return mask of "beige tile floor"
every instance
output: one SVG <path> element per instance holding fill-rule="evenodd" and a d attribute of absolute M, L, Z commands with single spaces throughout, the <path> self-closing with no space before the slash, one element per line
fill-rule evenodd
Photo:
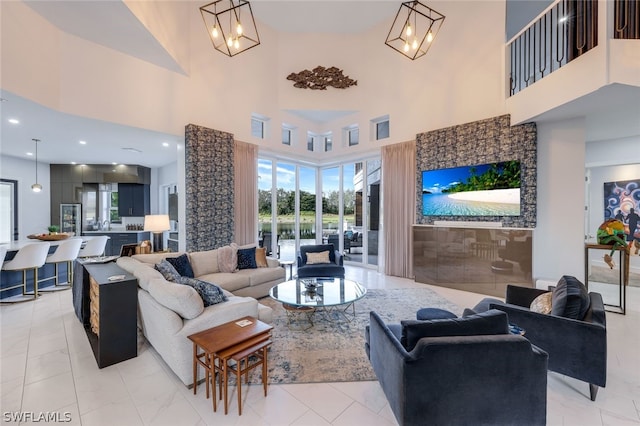
<path fill-rule="evenodd" d="M 331 383 L 287 385 L 270 385 L 267 398 L 263 397 L 261 386 L 250 386 L 244 395 L 243 416 L 238 416 L 234 393 L 231 398 L 230 414 L 226 416 L 220 411 L 213 413 L 210 400 L 205 399 L 203 388 L 196 397 L 170 371 L 152 348 L 145 344 L 140 348 L 138 357 L 103 369 L 98 369 L 83 329 L 73 314 L 70 291 L 44 295 L 35 302 L 0 306 L 1 333 L 0 340 L 1 399 L 2 423 L 13 424 L 9 416 L 14 412 L 31 413 L 54 412 L 64 419 L 68 416 L 70 425 L 328 425 L 395 425 L 395 419 L 377 382 Z M 600 390 L 596 403 L 589 401 L 587 384 L 550 372 L 548 389 L 548 425 L 640 425 L 640 288 L 629 288 L 627 316 L 608 314 L 609 364 L 607 387 Z M 368 288 L 393 288 L 422 286 L 410 280 L 388 277 L 366 269 L 347 267 L 347 276 L 364 283 Z M 461 307 L 472 306 L 484 296 L 476 294 L 428 286 Z M 24 422 L 23 424 L 40 424 L 44 422 Z"/>

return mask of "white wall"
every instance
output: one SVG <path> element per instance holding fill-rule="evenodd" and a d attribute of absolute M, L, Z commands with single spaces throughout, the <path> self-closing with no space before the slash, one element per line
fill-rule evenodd
<path fill-rule="evenodd" d="M 572 275 L 581 280 L 584 280 L 584 207 L 585 197 L 584 184 L 585 144 L 585 126 L 584 119 L 575 119 L 556 122 L 538 123 L 538 151 L 537 226 L 534 232 L 534 252 L 533 275 L 534 279 L 548 279 L 557 280 L 563 275 Z"/>
<path fill-rule="evenodd" d="M 35 193 L 31 190 L 31 186 L 35 181 L 35 161 L 31 161 L 0 155 L 0 177 L 4 179 L 18 180 L 18 207 L 19 221 L 18 225 L 19 239 L 25 239 L 27 235 L 38 233 L 44 233 L 48 232 L 47 228 L 50 224 L 50 181 L 49 164 L 40 162 L 38 164 L 38 182 L 43 186 L 43 190 L 39 193 Z"/>

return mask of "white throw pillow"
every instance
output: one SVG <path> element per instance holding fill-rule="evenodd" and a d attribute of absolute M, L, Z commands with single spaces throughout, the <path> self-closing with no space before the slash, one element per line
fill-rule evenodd
<path fill-rule="evenodd" d="M 186 285 L 175 283 L 170 283 L 161 279 L 152 279 L 149 284 L 149 292 L 156 301 L 167 308 L 175 312 L 183 318 L 188 319 L 193 319 L 200 315 L 204 309 L 204 304 L 202 299 L 194 288 Z"/>
<path fill-rule="evenodd" d="M 329 252 L 330 251 L 324 251 L 322 252 L 308 252 L 306 253 L 307 259 L 307 264 L 323 264 L 330 263 Z"/>

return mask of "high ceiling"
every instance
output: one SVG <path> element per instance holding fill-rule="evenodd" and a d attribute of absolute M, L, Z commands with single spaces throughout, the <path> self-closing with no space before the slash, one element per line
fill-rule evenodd
<path fill-rule="evenodd" d="M 27 152 L 34 152 L 33 138 L 41 139 L 38 155 L 40 161 L 51 163 L 67 163 L 74 161 L 81 163 L 133 163 L 154 167 L 163 166 L 176 160 L 176 144 L 182 139 L 177 136 L 153 132 L 62 113 L 47 108 L 4 90 L 0 95 L 5 101 L 0 104 L 3 119 L 1 130 L 2 142 L 2 155 L 31 159 Z M 25 4 L 63 31 L 174 71 L 184 73 L 180 66 L 133 14 L 123 1 L 38 1 L 26 0 Z M 393 17 L 399 8 L 400 2 L 395 0 L 319 1 L 296 0 L 290 1 L 253 0 L 251 4 L 258 25 L 267 25 L 282 32 L 343 33 L 359 33 Z M 349 114 L 354 111 L 324 111 L 290 110 L 290 112 L 311 121 L 322 123 Z M 186 7 L 199 7 L 207 2 L 191 0 L 184 3 Z M 9 117 L 20 120 L 19 124 L 8 124 Z M 133 148 L 141 152 L 125 150 L 121 148 Z M 86 145 L 80 145 L 80 140 L 86 141 Z"/>

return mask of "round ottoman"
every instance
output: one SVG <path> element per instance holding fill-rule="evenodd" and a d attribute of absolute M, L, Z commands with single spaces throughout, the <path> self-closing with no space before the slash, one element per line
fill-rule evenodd
<path fill-rule="evenodd" d="M 416 319 L 419 320 L 447 319 L 457 318 L 457 315 L 449 311 L 443 309 L 435 308 L 423 308 L 418 310 L 416 315 Z"/>

